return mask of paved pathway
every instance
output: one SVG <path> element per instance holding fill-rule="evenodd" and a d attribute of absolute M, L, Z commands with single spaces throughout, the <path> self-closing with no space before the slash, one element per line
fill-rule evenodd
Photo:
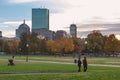
<path fill-rule="evenodd" d="M 0 75 L 28 75 L 41 74 L 58 74 L 63 72 L 56 73 L 58 72 L 51 73 L 47 72 L 46 72 L 0 72 Z"/>
<path fill-rule="evenodd" d="M 68 64 L 77 65 L 75 63 L 65 62 L 61 62 L 49 61 L 45 61 L 33 60 L 29 60 L 29 62 L 36 62 L 47 63 L 60 64 Z M 101 66 L 114 67 L 120 67 L 120 65 L 113 65 L 101 64 L 87 64 L 90 66 Z M 26 60 L 15 60 L 15 62 L 26 62 Z M 8 60 L 6 59 L 0 59 L 1 60 Z"/>

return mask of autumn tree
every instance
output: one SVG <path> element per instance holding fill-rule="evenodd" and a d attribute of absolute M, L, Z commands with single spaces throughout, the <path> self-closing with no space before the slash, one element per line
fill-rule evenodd
<path fill-rule="evenodd" d="M 72 52 L 74 49 L 74 47 L 73 40 L 69 38 L 61 38 L 60 40 L 60 44 L 59 44 L 62 50 L 60 50 L 66 53 Z"/>
<path fill-rule="evenodd" d="M 55 53 L 61 53 L 62 54 L 72 52 L 74 49 L 73 40 L 68 38 L 62 38 L 59 40 L 54 40 L 56 41 L 51 40 L 47 41 L 47 48 L 49 52 L 54 54 Z"/>
<path fill-rule="evenodd" d="M 79 38 L 72 38 L 74 46 L 74 50 L 75 52 L 82 51 L 83 43 L 81 39 Z"/>
<path fill-rule="evenodd" d="M 102 53 L 103 51 L 104 42 L 104 38 L 100 31 L 97 31 L 95 30 L 93 31 L 89 34 L 88 35 L 86 41 L 87 39 L 87 48 L 89 51 L 90 52 L 94 53 L 96 55 L 95 53 Z"/>
<path fill-rule="evenodd" d="M 47 40 L 49 41 L 46 41 L 47 49 L 50 54 L 54 54 L 56 51 L 56 45 L 55 41 L 51 40 Z"/>
<path fill-rule="evenodd" d="M 10 53 L 10 49 L 9 42 L 8 41 L 4 41 L 3 47 L 3 51 L 9 53 Z"/>
<path fill-rule="evenodd" d="M 118 39 L 116 38 L 114 34 L 111 34 L 111 36 L 110 34 L 108 38 L 106 35 L 105 40 L 104 50 L 107 55 L 111 55 L 112 53 L 113 57 L 117 52 L 119 52 L 120 47 L 119 44 L 120 44 Z"/>
<path fill-rule="evenodd" d="M 1 38 L 0 41 L 0 52 L 4 51 L 3 50 L 3 44 L 4 42 Z"/>

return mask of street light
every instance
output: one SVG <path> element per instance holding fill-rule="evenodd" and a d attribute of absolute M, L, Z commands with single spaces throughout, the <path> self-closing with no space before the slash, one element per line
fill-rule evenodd
<path fill-rule="evenodd" d="M 85 51 L 88 55 L 87 49 L 88 51 L 87 45 L 87 41 L 85 40 L 84 44 L 85 46 L 85 50 L 87 51 Z"/>
<path fill-rule="evenodd" d="M 87 41 L 85 41 L 85 46 L 87 43 Z"/>
<path fill-rule="evenodd" d="M 19 48 L 19 54 L 21 57 L 21 48 Z"/>
<path fill-rule="evenodd" d="M 28 62 L 28 49 L 29 45 L 27 44 L 26 43 L 27 51 L 26 62 Z"/>

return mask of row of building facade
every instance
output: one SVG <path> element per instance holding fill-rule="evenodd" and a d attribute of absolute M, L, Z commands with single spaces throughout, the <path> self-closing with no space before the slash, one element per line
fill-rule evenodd
<path fill-rule="evenodd" d="M 2 39 L 2 31 L 0 31 L 0 39 Z"/>
<path fill-rule="evenodd" d="M 49 10 L 47 9 L 36 8 L 32 9 L 32 30 L 30 33 L 30 27 L 25 23 L 25 19 L 24 21 L 18 28 L 17 30 L 16 28 L 16 37 L 19 38 L 20 38 L 21 34 L 24 33 L 31 34 L 31 32 L 33 32 L 37 33 L 40 37 L 41 38 L 43 38 L 49 40 L 60 39 L 62 37 L 69 37 L 67 36 L 71 37 L 69 36 L 73 37 L 77 37 L 77 28 L 75 24 L 71 24 L 70 27 L 70 35 L 68 35 L 66 31 L 62 30 L 59 30 L 55 32 L 50 30 L 49 29 Z"/>
<path fill-rule="evenodd" d="M 51 31 L 51 30 L 44 28 L 39 29 L 37 31 L 37 29 L 34 31 L 32 31 L 38 34 L 40 38 L 50 40 L 54 40 L 59 39 L 63 37 L 71 37 L 68 33 L 67 35 L 67 32 L 63 30 L 59 30 L 55 32 L 56 31 Z M 20 38 L 20 37 L 22 33 L 31 34 L 30 29 L 30 27 L 25 23 L 25 19 L 24 21 L 18 28 L 17 30 L 16 28 L 16 37 L 19 38 Z M 76 33 L 77 35 L 76 31 L 72 31 L 75 30 L 76 30 L 76 25 L 75 24 L 71 24 L 70 26 L 70 30 L 72 37 L 77 37 L 76 36 Z"/>

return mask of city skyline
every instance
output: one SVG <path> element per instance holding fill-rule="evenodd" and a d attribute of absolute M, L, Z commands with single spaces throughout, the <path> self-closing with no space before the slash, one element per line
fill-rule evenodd
<path fill-rule="evenodd" d="M 0 3 L 0 31 L 2 31 L 4 37 L 5 36 L 10 37 L 14 37 L 15 35 L 15 31 L 23 21 L 24 18 L 31 29 L 31 16 L 32 8 L 48 8 L 50 11 L 50 30 L 56 31 L 57 30 L 66 30 L 68 33 L 69 31 L 70 24 L 74 23 L 77 24 L 78 28 L 78 33 L 79 37 L 81 35 L 87 34 L 84 32 L 88 32 L 94 30 L 101 30 L 109 32 L 110 31 L 116 32 L 116 30 L 120 30 L 120 27 L 115 28 L 110 26 L 102 27 L 101 26 L 97 27 L 91 27 L 90 31 L 89 28 L 90 27 L 81 27 L 82 24 L 111 24 L 120 23 L 120 17 L 119 0 L 64 0 L 25 0 L 1 0 Z"/>

